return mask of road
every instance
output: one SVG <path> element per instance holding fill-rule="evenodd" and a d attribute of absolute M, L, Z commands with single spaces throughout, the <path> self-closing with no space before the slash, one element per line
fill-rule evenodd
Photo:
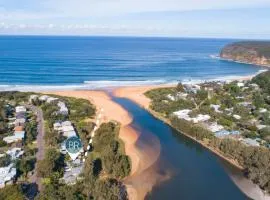
<path fill-rule="evenodd" d="M 28 108 L 33 111 L 32 112 L 36 114 L 37 118 L 38 125 L 37 130 L 38 134 L 37 135 L 37 146 L 38 150 L 36 154 L 36 161 L 44 159 L 45 153 L 45 143 L 44 139 L 45 133 L 44 121 L 43 117 L 43 113 L 41 109 L 35 106 L 32 105 L 28 106 Z M 41 178 L 37 176 L 37 162 L 36 162 L 34 174 L 30 177 L 30 182 L 32 183 L 36 183 L 40 192 L 42 189 Z"/>

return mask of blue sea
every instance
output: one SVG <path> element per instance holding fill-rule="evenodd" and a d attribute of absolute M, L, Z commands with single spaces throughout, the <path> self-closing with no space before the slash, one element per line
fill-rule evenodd
<path fill-rule="evenodd" d="M 218 79 L 230 79 L 236 77 L 249 75 L 257 73 L 264 68 L 261 67 L 221 60 L 217 57 L 220 51 L 223 46 L 234 41 L 225 39 L 195 39 L 173 38 L 98 37 L 22 36 L 0 36 L 0 89 L 4 90 L 28 88 L 73 88 L 96 88 L 112 86 L 133 85 L 160 84 L 177 82 L 178 81 L 198 81 Z"/>

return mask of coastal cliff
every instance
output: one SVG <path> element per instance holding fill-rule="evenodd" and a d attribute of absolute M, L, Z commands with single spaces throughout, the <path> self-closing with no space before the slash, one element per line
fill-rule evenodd
<path fill-rule="evenodd" d="M 270 67 L 270 42 L 262 41 L 246 41 L 244 42 L 238 42 L 227 45 L 222 49 L 220 53 L 220 57 L 224 59 L 230 60 L 247 63 L 249 64 L 253 64 L 257 65 Z"/>

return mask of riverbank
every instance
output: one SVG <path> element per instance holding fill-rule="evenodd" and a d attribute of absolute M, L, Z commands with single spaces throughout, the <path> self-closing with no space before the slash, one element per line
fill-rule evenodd
<path fill-rule="evenodd" d="M 153 171 L 146 173 L 145 170 L 150 168 L 156 161 L 158 159 L 160 150 L 158 144 L 152 149 L 146 146 L 143 148 L 138 148 L 136 144 L 141 133 L 134 129 L 131 125 L 132 121 L 132 117 L 126 110 L 116 103 L 111 100 L 110 96 L 106 92 L 102 91 L 55 91 L 51 92 L 45 92 L 43 93 L 71 97 L 87 99 L 97 107 L 97 109 L 102 111 L 103 116 L 100 123 L 108 121 L 114 120 L 120 123 L 121 127 L 119 137 L 125 144 L 125 153 L 131 158 L 132 168 L 130 176 L 126 178 L 125 183 L 128 193 L 129 199 L 139 200 L 144 199 L 147 193 L 151 191 L 152 187 L 155 185 L 157 178 Z M 146 177 L 149 180 L 146 186 L 142 181 L 142 177 Z M 136 182 L 136 184 L 132 183 Z"/>
<path fill-rule="evenodd" d="M 151 109 L 150 110 L 150 106 L 151 100 L 144 95 L 145 92 L 152 89 L 170 87 L 172 86 L 166 86 L 162 85 L 162 86 L 152 86 L 143 87 L 145 86 L 132 87 L 120 88 L 115 90 L 114 93 L 115 96 L 123 98 L 127 98 L 138 104 L 149 112 L 155 117 L 160 120 L 172 127 L 173 127 L 170 121 L 162 116 L 158 113 Z M 208 146 L 207 142 L 200 141 L 195 139 L 195 138 L 190 136 L 190 135 L 183 132 L 181 132 L 182 134 L 191 139 L 199 143 L 206 148 L 215 154 L 228 162 L 234 166 L 241 170 L 243 170 L 243 168 L 237 161 L 224 156 L 222 153 L 215 149 Z"/>
<path fill-rule="evenodd" d="M 168 87 L 169 86 L 149 86 L 145 87 L 141 86 L 139 87 L 135 86 L 137 87 L 131 87 L 119 88 L 115 90 L 114 91 L 114 95 L 118 97 L 125 98 L 126 98 L 136 103 L 153 115 L 156 118 L 162 121 L 172 127 L 173 127 L 170 121 L 151 109 L 150 110 L 150 106 L 151 100 L 147 98 L 144 94 L 147 91 L 152 89 Z M 256 185 L 249 180 L 243 177 L 242 177 L 238 174 L 229 174 L 234 183 L 238 186 L 240 190 L 252 199 L 265 200 L 269 200 L 270 196 L 264 193 L 264 191 L 262 190 Z M 188 134 L 183 132 L 180 133 L 200 144 L 207 149 L 216 155 L 220 158 L 233 166 L 242 171 L 243 167 L 235 160 L 227 157 L 223 155 L 223 153 L 216 149 L 209 147 L 208 143 L 204 141 L 199 141 L 192 137 Z M 254 77 L 253 76 L 247 79 L 240 79 L 243 80 L 249 80 Z"/>

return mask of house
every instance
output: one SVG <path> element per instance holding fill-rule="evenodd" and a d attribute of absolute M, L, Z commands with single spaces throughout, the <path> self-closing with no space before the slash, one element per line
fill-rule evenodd
<path fill-rule="evenodd" d="M 63 132 L 74 131 L 74 127 L 72 125 L 70 126 L 62 126 L 61 131 Z"/>
<path fill-rule="evenodd" d="M 16 119 L 14 123 L 16 127 L 17 126 L 23 126 L 25 124 L 26 120 L 25 118 L 19 118 L 17 119 Z"/>
<path fill-rule="evenodd" d="M 78 179 L 80 174 L 82 173 L 83 169 L 83 165 L 81 165 L 77 167 L 74 167 L 64 172 L 64 175 L 62 179 L 65 183 L 69 185 L 73 185 L 76 184 L 77 179 Z"/>
<path fill-rule="evenodd" d="M 241 140 L 241 141 L 245 144 L 249 146 L 259 147 L 260 146 L 259 141 L 258 143 L 256 139 L 246 138 Z"/>
<path fill-rule="evenodd" d="M 172 101 L 176 101 L 175 95 L 174 97 L 172 94 L 168 94 L 167 97 L 168 99 Z"/>
<path fill-rule="evenodd" d="M 13 130 L 16 131 L 23 131 L 24 130 L 24 126 L 15 126 Z"/>
<path fill-rule="evenodd" d="M 192 119 L 194 123 L 202 122 L 207 121 L 211 118 L 209 115 L 205 115 L 199 114 L 197 117 L 193 118 Z"/>
<path fill-rule="evenodd" d="M 259 85 L 258 85 L 254 83 L 248 85 L 253 88 L 255 90 L 259 90 L 260 89 Z"/>
<path fill-rule="evenodd" d="M 240 131 L 234 131 L 223 130 L 215 132 L 215 136 L 219 138 L 222 138 L 228 136 L 235 136 L 240 135 Z"/>
<path fill-rule="evenodd" d="M 63 136 L 68 137 L 70 137 L 77 136 L 76 132 L 73 130 L 71 131 L 65 131 L 63 132 Z"/>
<path fill-rule="evenodd" d="M 238 82 L 237 85 L 239 87 L 244 87 L 246 85 L 242 82 Z"/>
<path fill-rule="evenodd" d="M 46 103 L 50 103 L 54 102 L 58 100 L 58 98 L 53 97 L 49 97 L 46 99 Z"/>
<path fill-rule="evenodd" d="M 25 112 L 19 112 L 15 114 L 16 119 L 25 119 Z"/>
<path fill-rule="evenodd" d="M 53 124 L 54 130 L 59 131 L 62 129 L 62 124 L 59 122 L 57 122 Z"/>
<path fill-rule="evenodd" d="M 16 107 L 15 108 L 15 112 L 17 113 L 21 113 L 19 112 L 25 113 L 26 112 L 26 108 L 23 106 L 18 106 Z"/>
<path fill-rule="evenodd" d="M 9 155 L 10 155 L 12 160 L 15 160 L 19 158 L 23 155 L 24 151 L 23 152 L 21 148 L 13 148 L 9 150 L 5 153 Z"/>
<path fill-rule="evenodd" d="M 247 107 L 250 107 L 252 104 L 252 102 L 241 102 L 237 104 L 240 105 Z"/>
<path fill-rule="evenodd" d="M 41 101 L 45 102 L 49 97 L 50 96 L 44 95 L 40 96 L 38 99 Z"/>
<path fill-rule="evenodd" d="M 3 139 L 6 143 L 10 144 L 11 143 L 22 141 L 24 138 L 25 132 L 23 131 L 16 131 L 15 130 L 14 135 L 5 137 Z"/>
<path fill-rule="evenodd" d="M 216 111 L 214 112 L 221 113 L 223 112 L 219 110 L 221 106 L 220 105 L 216 105 L 212 104 L 211 103 L 210 108 L 212 108 Z"/>
<path fill-rule="evenodd" d="M 259 111 L 261 113 L 266 113 L 268 110 L 264 108 L 260 108 Z"/>
<path fill-rule="evenodd" d="M 223 126 L 218 124 L 216 123 L 217 122 L 213 123 L 209 125 L 208 126 L 207 128 L 212 132 L 214 133 L 220 131 L 224 129 L 224 127 Z"/>
<path fill-rule="evenodd" d="M 184 109 L 184 110 L 177 111 L 172 114 L 176 115 L 179 119 L 183 119 L 187 121 L 191 121 L 195 123 L 202 122 L 209 120 L 211 117 L 208 115 L 204 115 L 200 114 L 196 116 L 198 117 L 191 118 L 189 115 L 189 113 L 192 111 L 188 109 Z"/>
<path fill-rule="evenodd" d="M 60 101 L 59 101 L 57 105 L 58 105 L 59 109 L 58 114 L 67 115 L 68 115 L 68 108 L 67 108 L 65 103 Z"/>
<path fill-rule="evenodd" d="M 77 135 L 73 126 L 71 122 L 69 121 L 66 121 L 62 122 L 57 122 L 53 124 L 54 128 L 54 130 L 58 131 L 63 133 L 63 136 L 68 137 L 76 136 Z"/>
<path fill-rule="evenodd" d="M 184 119 L 188 121 L 190 121 L 189 113 L 192 111 L 189 109 L 183 109 L 185 110 L 180 110 L 172 113 L 175 115 L 180 119 Z"/>
<path fill-rule="evenodd" d="M 199 89 L 200 91 L 201 87 L 199 85 L 193 84 L 187 84 L 185 85 L 185 89 L 188 93 L 192 93 L 196 94 Z"/>
<path fill-rule="evenodd" d="M 268 126 L 259 124 L 255 126 L 258 128 L 256 129 L 260 130 L 267 127 Z"/>
<path fill-rule="evenodd" d="M 12 164 L 8 165 L 10 166 L 0 168 L 0 188 L 6 187 L 5 186 L 6 184 L 14 179 L 16 175 L 16 168 L 12 166 L 14 165 Z"/>
<path fill-rule="evenodd" d="M 65 121 L 61 123 L 63 127 L 64 126 L 72 126 L 72 123 L 69 121 Z"/>
<path fill-rule="evenodd" d="M 31 102 L 34 101 L 38 99 L 38 95 L 30 95 L 29 99 L 29 103 L 33 103 Z"/>
<path fill-rule="evenodd" d="M 234 114 L 233 117 L 238 120 L 242 119 L 241 118 L 241 116 L 239 115 Z"/>

